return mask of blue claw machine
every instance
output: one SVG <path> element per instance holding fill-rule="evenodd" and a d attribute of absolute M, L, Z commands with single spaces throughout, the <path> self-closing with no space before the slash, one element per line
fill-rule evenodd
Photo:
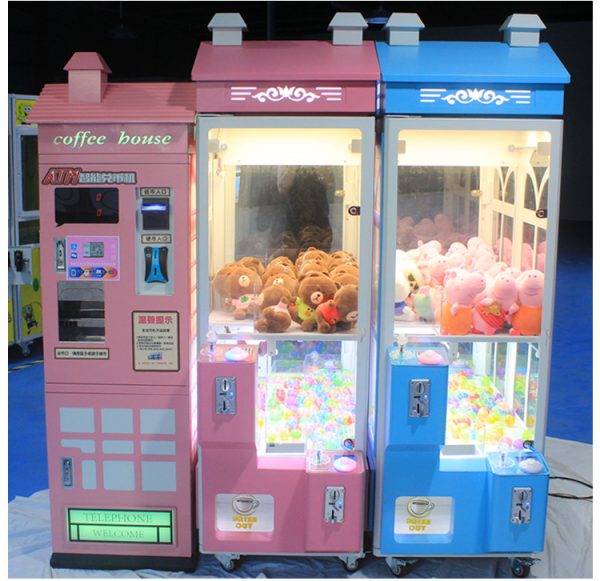
<path fill-rule="evenodd" d="M 514 14 L 501 26 L 504 42 L 419 42 L 419 31 L 424 26 L 416 14 L 394 13 L 387 24 L 388 41 L 377 43 L 383 86 L 383 186 L 376 202 L 375 228 L 379 238 L 371 336 L 377 376 L 371 401 L 369 433 L 371 457 L 375 458 L 373 529 L 374 555 L 385 557 L 394 574 L 401 575 L 411 562 L 422 556 L 509 556 L 514 575 L 524 578 L 544 546 L 549 470 L 543 455 L 548 399 L 559 204 L 563 92 L 571 77 L 548 44 L 538 42 L 543 24 L 537 15 Z"/>

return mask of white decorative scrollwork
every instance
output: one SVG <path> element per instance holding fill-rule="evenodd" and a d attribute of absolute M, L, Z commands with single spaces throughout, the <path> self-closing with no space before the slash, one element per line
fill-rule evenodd
<path fill-rule="evenodd" d="M 272 102 L 278 102 L 287 99 L 296 102 L 306 101 L 308 104 L 320 98 L 320 95 L 307 90 L 301 87 L 291 87 L 285 86 L 283 87 L 270 87 L 263 91 L 252 96 L 253 99 L 257 99 L 260 103 L 264 103 L 268 100 Z"/>
<path fill-rule="evenodd" d="M 486 105 L 490 104 L 501 105 L 511 100 L 510 99 L 490 89 L 486 90 L 482 89 L 460 89 L 454 93 L 442 97 L 442 100 L 446 101 L 448 104 L 453 105 L 457 103 L 462 104 L 468 104 L 476 101 L 482 104 Z"/>

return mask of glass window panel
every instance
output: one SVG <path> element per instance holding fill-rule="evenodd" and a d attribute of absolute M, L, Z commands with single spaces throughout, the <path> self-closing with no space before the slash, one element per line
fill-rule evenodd
<path fill-rule="evenodd" d="M 536 246 L 535 261 L 534 268 L 543 272 L 545 271 L 546 253 L 546 230 L 542 228 L 538 227 L 536 230 L 537 239 Z"/>
<path fill-rule="evenodd" d="M 39 211 L 38 173 L 38 145 L 37 136 L 29 135 L 21 136 L 22 192 L 22 207 L 23 211 Z"/>
<path fill-rule="evenodd" d="M 397 227 L 395 285 L 395 333 L 415 334 L 465 334 L 518 332 L 511 325 L 508 309 L 517 304 L 517 288 L 503 294 L 491 284 L 508 267 L 508 275 L 516 282 L 521 268 L 530 269 L 533 263 L 534 233 L 523 226 L 526 219 L 537 227 L 539 219 L 524 210 L 536 210 L 537 179 L 542 179 L 544 167 L 532 167 L 532 150 L 541 142 L 549 142 L 548 133 L 531 131 L 511 131 L 400 129 L 397 162 Z M 540 318 L 533 304 L 516 318 L 526 334 L 537 334 L 535 322 Z"/>
<path fill-rule="evenodd" d="M 540 199 L 539 208 L 542 209 L 547 210 L 548 206 L 548 182 L 546 181 L 543 186 L 542 189 Z"/>
<path fill-rule="evenodd" d="M 486 450 L 494 450 L 503 439 L 512 446 L 518 449 L 524 439 L 533 439 L 535 427 L 535 411 L 530 402 L 530 393 L 534 403 L 537 393 L 538 369 L 535 361 L 533 345 L 528 343 L 519 344 L 474 342 L 458 344 L 455 348 L 449 371 L 448 411 L 447 416 L 446 445 L 469 444 L 484 444 Z"/>
<path fill-rule="evenodd" d="M 312 313 L 320 304 L 332 299 L 339 285 L 358 284 L 360 259 L 361 133 L 359 129 L 221 128 L 209 132 L 209 184 L 209 265 L 212 283 L 210 324 L 218 330 L 234 325 L 245 332 L 305 332 L 317 328 Z M 353 322 L 344 321 L 336 324 L 336 331 L 353 328 Z M 269 307 L 268 318 L 261 314 Z M 280 284 L 277 294 L 272 288 Z M 311 274 L 321 275 L 318 281 Z"/>
<path fill-rule="evenodd" d="M 34 220 L 30 220 L 19 222 L 18 226 L 19 230 L 19 244 L 35 244 L 39 243 L 40 239 L 39 233 L 40 225 L 39 219 Z"/>
<path fill-rule="evenodd" d="M 531 210 L 535 211 L 537 208 L 536 199 L 536 195 L 537 189 L 534 180 L 529 173 L 526 178 L 525 186 L 525 190 L 524 207 Z"/>
<path fill-rule="evenodd" d="M 105 340 L 105 320 L 104 283 L 83 281 L 60 281 L 58 285 L 58 312 L 59 340 L 67 342 L 101 342 Z"/>
<path fill-rule="evenodd" d="M 515 184 L 516 176 L 514 171 L 510 171 L 507 175 L 506 180 L 505 192 L 504 201 L 507 203 L 514 204 L 515 200 Z"/>
<path fill-rule="evenodd" d="M 263 373 L 259 374 L 257 397 L 257 442 L 260 453 L 305 453 L 308 449 L 344 450 L 344 440 L 355 437 L 355 410 L 356 342 L 321 342 L 277 341 L 277 355 L 263 356 L 269 360 L 262 367 Z"/>

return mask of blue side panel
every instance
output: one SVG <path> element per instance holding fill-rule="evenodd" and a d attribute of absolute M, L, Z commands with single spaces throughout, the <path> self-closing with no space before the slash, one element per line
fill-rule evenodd
<path fill-rule="evenodd" d="M 383 554 L 405 556 L 432 555 L 475 555 L 485 553 L 485 531 L 487 527 L 485 458 L 473 458 L 468 466 L 462 466 L 462 470 L 441 471 L 439 464 L 439 449 L 425 451 L 422 447 L 387 450 L 385 456 L 386 472 L 384 478 L 383 495 L 381 549 Z M 423 519 L 415 519 L 413 525 L 406 522 L 413 519 L 404 518 L 401 511 L 403 502 L 398 500 L 407 497 L 427 498 L 436 504 L 439 498 L 452 498 L 452 510 L 449 532 L 445 534 L 427 534 L 428 529 L 437 519 L 435 511 Z M 395 532 L 395 527 L 423 527 L 423 531 L 415 534 Z"/>
<path fill-rule="evenodd" d="M 474 115 L 497 116 L 536 116 L 561 115 L 563 110 L 564 93 L 561 86 L 551 85 L 541 85 L 455 84 L 443 84 L 390 83 L 385 89 L 384 106 L 385 112 L 389 114 L 418 114 L 470 116 Z"/>

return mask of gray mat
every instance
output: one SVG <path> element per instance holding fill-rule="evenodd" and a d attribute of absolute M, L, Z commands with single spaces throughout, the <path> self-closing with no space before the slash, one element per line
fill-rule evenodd
<path fill-rule="evenodd" d="M 168 573 L 151 570 L 129 571 L 125 570 L 109 571 L 53 569 L 49 566 L 51 547 L 48 490 L 43 490 L 27 498 L 19 497 L 8 504 L 8 572 L 10 578 L 200 578 L 228 577 L 247 578 L 337 578 L 353 577 L 388 578 L 393 577 L 384 560 L 369 556 L 362 562 L 359 570 L 351 574 L 346 571 L 340 561 L 334 558 L 244 557 L 234 572 L 226 574 L 213 556 L 203 556 L 194 574 Z M 592 502 L 569 500 L 550 497 L 548 510 L 545 551 L 537 556 L 542 560 L 531 569 L 531 577 L 544 578 L 584 578 L 592 576 Z M 420 559 L 410 567 L 406 577 L 469 578 L 513 577 L 508 559 L 490 558 L 461 558 L 447 559 Z M 577 442 L 547 438 L 546 455 L 555 476 L 567 476 L 592 483 L 592 446 Z M 587 495 L 590 490 L 574 483 L 552 480 L 550 488 L 551 492 L 567 492 L 582 496 Z"/>

